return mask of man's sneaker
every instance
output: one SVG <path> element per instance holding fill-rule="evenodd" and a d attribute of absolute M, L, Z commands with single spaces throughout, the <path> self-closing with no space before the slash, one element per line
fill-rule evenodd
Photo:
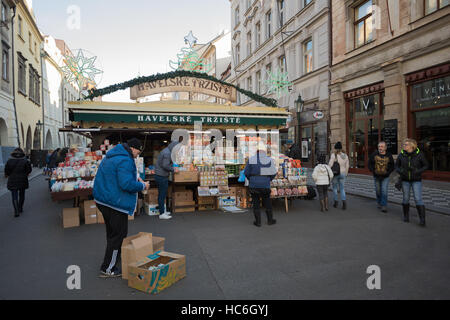
<path fill-rule="evenodd" d="M 162 214 L 160 214 L 159 217 L 161 219 L 167 219 L 165 220 L 170 219 L 173 217 L 171 216 L 166 213 Z"/>
<path fill-rule="evenodd" d="M 171 216 L 171 212 L 167 211 L 163 214 L 165 214 Z"/>
<path fill-rule="evenodd" d="M 121 277 L 122 275 L 121 271 L 115 268 L 115 269 L 112 270 L 108 272 L 109 271 L 105 271 L 101 270 L 100 273 L 99 277 L 102 278 L 114 278 Z"/>
<path fill-rule="evenodd" d="M 381 209 L 382 212 L 385 213 L 387 212 L 387 207 L 386 206 L 382 206 Z"/>

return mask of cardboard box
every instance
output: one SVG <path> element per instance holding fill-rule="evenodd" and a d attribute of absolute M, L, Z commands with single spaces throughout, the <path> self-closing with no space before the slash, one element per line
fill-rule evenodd
<path fill-rule="evenodd" d="M 151 204 L 145 203 L 144 206 L 144 210 L 146 215 L 152 216 L 156 216 L 159 215 L 159 206 L 156 204 Z"/>
<path fill-rule="evenodd" d="M 144 206 L 144 202 L 143 199 L 138 199 L 137 205 L 135 213 L 136 216 L 139 216 L 141 214 L 143 206 Z"/>
<path fill-rule="evenodd" d="M 63 211 L 62 215 L 63 221 L 63 227 L 66 228 L 76 227 L 80 226 L 80 208 L 64 208 Z"/>
<path fill-rule="evenodd" d="M 97 209 L 95 201 L 91 200 L 87 200 L 89 201 L 84 201 L 83 208 L 83 212 L 85 224 L 96 224 L 97 222 Z"/>
<path fill-rule="evenodd" d="M 195 210 L 195 205 L 196 205 L 195 201 L 176 201 L 175 204 L 175 206 L 191 206 L 193 207 L 179 208 L 175 208 L 173 209 L 174 213 L 187 212 L 194 212 Z"/>
<path fill-rule="evenodd" d="M 196 171 L 181 171 L 183 172 L 178 172 L 174 173 L 173 177 L 173 181 L 176 182 L 197 182 L 199 181 L 198 172 Z"/>
<path fill-rule="evenodd" d="M 215 204 L 215 197 L 211 196 L 207 197 L 198 197 L 197 200 L 198 204 L 200 205 Z"/>
<path fill-rule="evenodd" d="M 128 215 L 128 220 L 134 220 L 135 214 L 131 215 L 133 216 Z"/>
<path fill-rule="evenodd" d="M 186 259 L 184 255 L 166 252 L 163 251 L 149 257 L 141 261 L 129 265 L 129 273 L 128 286 L 130 287 L 147 293 L 156 294 L 169 287 L 186 276 Z M 148 269 L 152 266 L 157 266 L 160 264 L 164 264 L 165 266 L 158 270 L 152 271 Z"/>
<path fill-rule="evenodd" d="M 104 220 L 103 216 L 100 210 L 97 207 L 97 223 L 102 224 L 106 223 L 104 221 Z"/>
<path fill-rule="evenodd" d="M 153 248 L 154 252 L 163 251 L 164 251 L 165 238 L 163 237 L 152 236 L 153 246 Z"/>
<path fill-rule="evenodd" d="M 216 210 L 216 205 L 214 204 L 202 204 L 204 205 L 199 205 L 199 206 L 198 210 L 201 211 L 209 211 Z"/>
<path fill-rule="evenodd" d="M 184 191 L 172 192 L 172 199 L 174 199 L 176 201 L 193 201 L 193 191 L 192 190 L 188 190 Z"/>
<path fill-rule="evenodd" d="M 219 201 L 218 206 L 220 208 L 227 206 L 235 206 L 236 204 L 236 197 L 234 196 L 226 196 L 222 197 L 219 197 Z"/>
<path fill-rule="evenodd" d="M 229 189 L 229 195 L 232 196 L 237 196 L 237 194 L 239 187 L 234 186 L 230 186 Z"/>
<path fill-rule="evenodd" d="M 122 243 L 121 251 L 122 269 L 122 279 L 128 279 L 128 267 L 130 263 L 133 263 L 138 261 L 149 255 L 153 254 L 153 242 L 151 233 L 140 232 L 139 234 L 125 238 Z"/>
<path fill-rule="evenodd" d="M 152 188 L 148 190 L 144 197 L 144 202 L 150 204 L 157 204 L 158 202 L 158 189 L 156 188 Z"/>

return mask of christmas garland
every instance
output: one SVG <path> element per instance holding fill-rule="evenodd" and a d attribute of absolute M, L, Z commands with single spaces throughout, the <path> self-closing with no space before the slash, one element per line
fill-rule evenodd
<path fill-rule="evenodd" d="M 277 107 L 277 101 L 271 98 L 267 98 L 249 91 L 243 89 L 239 87 L 234 85 L 215 78 L 211 76 L 204 73 L 193 72 L 191 71 L 179 70 L 162 74 L 158 74 L 150 76 L 144 77 L 138 77 L 132 80 L 127 81 L 122 83 L 116 84 L 100 89 L 93 89 L 89 90 L 89 95 L 84 98 L 86 101 L 87 99 L 92 100 L 96 97 L 107 95 L 117 91 L 126 89 L 143 83 L 174 78 L 179 77 L 193 77 L 212 81 L 235 88 L 239 92 L 247 96 L 255 101 L 271 107 Z"/>

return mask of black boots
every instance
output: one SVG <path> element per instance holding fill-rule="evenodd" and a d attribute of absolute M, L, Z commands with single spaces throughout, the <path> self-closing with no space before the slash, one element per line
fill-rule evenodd
<path fill-rule="evenodd" d="M 423 227 L 426 225 L 425 220 L 425 206 L 423 205 L 418 205 L 417 207 L 416 205 L 420 221 L 420 226 L 424 226 Z"/>
<path fill-rule="evenodd" d="M 343 200 L 342 203 L 342 209 L 345 210 L 346 210 L 347 206 L 346 205 L 346 200 Z"/>
<path fill-rule="evenodd" d="M 267 210 L 266 213 L 268 221 L 268 225 L 272 225 L 276 224 L 276 220 L 274 219 L 273 218 L 273 214 L 271 210 Z"/>
<path fill-rule="evenodd" d="M 261 217 L 260 212 L 254 212 L 255 220 L 253 224 L 258 227 L 261 227 Z"/>
<path fill-rule="evenodd" d="M 14 213 L 14 217 L 19 217 L 19 204 L 17 200 L 13 200 L 13 204 L 15 215 Z"/>
<path fill-rule="evenodd" d="M 338 207 L 338 201 L 334 201 L 333 207 L 336 208 Z"/>
<path fill-rule="evenodd" d="M 405 222 L 409 222 L 409 209 L 410 205 L 408 204 L 402 204 L 403 210 L 403 221 Z"/>
<path fill-rule="evenodd" d="M 19 199 L 18 203 L 18 207 L 19 213 L 23 213 L 23 211 L 24 199 Z"/>

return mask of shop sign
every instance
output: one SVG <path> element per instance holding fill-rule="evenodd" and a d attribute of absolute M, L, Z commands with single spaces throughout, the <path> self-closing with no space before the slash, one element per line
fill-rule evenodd
<path fill-rule="evenodd" d="M 323 112 L 319 111 L 313 113 L 313 118 L 317 120 L 319 120 L 323 118 L 324 116 Z"/>
<path fill-rule="evenodd" d="M 204 124 L 241 124 L 241 117 L 233 117 L 211 116 L 191 116 L 169 115 L 137 115 L 137 122 L 158 123 L 162 123 L 185 124 L 192 124 L 196 121 L 200 121 Z"/>
<path fill-rule="evenodd" d="M 411 87 L 411 107 L 416 110 L 425 108 L 430 107 L 446 105 L 450 104 L 450 76 L 439 78 L 416 84 Z"/>
<path fill-rule="evenodd" d="M 214 81 L 206 79 L 201 79 L 193 77 L 175 77 L 166 79 L 148 82 L 137 85 L 130 88 L 130 96 L 131 100 L 156 94 L 171 92 L 184 92 L 199 93 L 224 99 L 232 102 L 236 102 L 236 89 L 230 86 Z"/>

